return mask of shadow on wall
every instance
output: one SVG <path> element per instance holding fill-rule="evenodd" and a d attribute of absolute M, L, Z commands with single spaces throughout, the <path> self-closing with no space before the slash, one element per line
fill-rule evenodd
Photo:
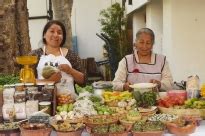
<path fill-rule="evenodd" d="M 78 49 L 77 40 L 77 36 L 73 36 L 72 39 L 72 45 L 71 50 L 77 54 L 78 54 Z"/>

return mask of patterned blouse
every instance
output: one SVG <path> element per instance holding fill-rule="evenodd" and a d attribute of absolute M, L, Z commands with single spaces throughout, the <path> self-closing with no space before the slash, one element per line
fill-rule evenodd
<path fill-rule="evenodd" d="M 73 66 L 71 67 L 85 74 L 85 70 L 82 66 L 81 64 L 81 60 L 79 56 L 70 50 L 69 49 L 65 57 L 71 64 Z M 38 57 L 38 61 L 39 61 L 42 54 L 43 56 L 43 50 L 42 48 L 38 48 L 38 49 L 33 50 L 28 54 L 33 56 L 34 56 L 34 55 Z M 35 74 L 37 77 L 37 69 L 38 62 L 37 63 L 37 64 L 34 65 L 33 68 L 35 70 Z"/>

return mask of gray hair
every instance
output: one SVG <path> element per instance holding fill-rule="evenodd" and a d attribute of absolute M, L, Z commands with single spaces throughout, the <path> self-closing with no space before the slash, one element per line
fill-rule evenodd
<path fill-rule="evenodd" d="M 142 33 L 145 33 L 150 35 L 151 36 L 151 40 L 152 44 L 153 45 L 155 41 L 155 37 L 154 33 L 151 29 L 147 28 L 142 28 L 139 30 L 138 31 L 136 34 L 136 40 L 137 42 L 139 38 Z"/>

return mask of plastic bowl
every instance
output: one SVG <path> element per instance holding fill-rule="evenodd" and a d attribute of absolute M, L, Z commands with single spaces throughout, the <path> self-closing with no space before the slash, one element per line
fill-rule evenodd
<path fill-rule="evenodd" d="M 173 97 L 178 96 L 180 96 L 184 98 L 185 100 L 187 98 L 187 94 L 186 90 L 169 90 L 167 93 L 167 95 L 172 97 L 173 95 Z"/>

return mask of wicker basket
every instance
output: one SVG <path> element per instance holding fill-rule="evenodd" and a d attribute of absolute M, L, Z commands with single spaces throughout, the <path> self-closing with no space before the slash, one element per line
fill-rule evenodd
<path fill-rule="evenodd" d="M 161 107 L 159 106 L 158 108 L 161 113 L 174 114 L 180 116 L 198 116 L 204 119 L 205 119 L 205 109 L 179 109 L 169 108 Z"/>
<path fill-rule="evenodd" d="M 156 113 L 158 110 L 156 106 L 154 106 L 150 107 L 154 109 L 149 109 L 146 111 L 139 110 L 140 114 L 143 116 L 151 116 L 155 114 L 156 114 Z"/>
<path fill-rule="evenodd" d="M 122 124 L 126 129 L 126 131 L 130 131 L 132 129 L 133 125 L 135 122 L 136 121 L 131 122 L 125 121 L 127 120 L 120 119 L 120 124 Z"/>
<path fill-rule="evenodd" d="M 81 129 L 80 129 L 76 131 L 66 132 L 56 131 L 57 135 L 58 136 L 81 136 L 82 132 L 83 132 L 83 128 Z"/>
<path fill-rule="evenodd" d="M 100 116 L 95 116 L 89 117 L 84 119 L 84 123 L 87 124 L 85 125 L 91 128 L 98 126 L 105 125 L 114 124 L 112 123 L 117 123 L 118 121 L 118 117 L 109 115 L 100 115 L 102 116 L 98 115 Z M 93 121 L 97 119 L 101 119 L 99 120 L 103 119 L 105 121 L 103 122 L 98 123 Z"/>
<path fill-rule="evenodd" d="M 21 136 L 50 136 L 52 129 L 53 128 L 39 129 L 35 130 L 31 130 L 25 129 L 21 127 L 20 129 L 21 131 Z"/>

